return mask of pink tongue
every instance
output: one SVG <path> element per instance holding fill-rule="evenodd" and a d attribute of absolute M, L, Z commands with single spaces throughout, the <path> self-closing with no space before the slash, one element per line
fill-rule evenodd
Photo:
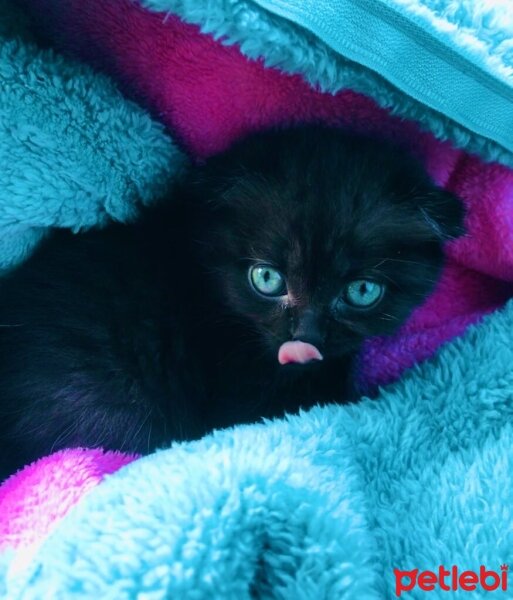
<path fill-rule="evenodd" d="M 279 349 L 278 356 L 279 363 L 283 365 L 290 363 L 306 363 L 312 360 L 321 360 L 323 359 L 322 355 L 316 347 L 311 344 L 299 341 L 289 341 L 284 343 L 283 343 Z"/>

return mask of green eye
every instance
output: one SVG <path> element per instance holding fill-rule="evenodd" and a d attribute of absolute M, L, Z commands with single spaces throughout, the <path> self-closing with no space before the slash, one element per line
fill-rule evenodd
<path fill-rule="evenodd" d="M 274 297 L 281 296 L 286 294 L 286 287 L 284 278 L 280 272 L 274 268 L 268 265 L 257 265 L 251 267 L 248 274 L 250 282 L 254 289 L 262 295 Z"/>
<path fill-rule="evenodd" d="M 371 280 L 360 279 L 349 282 L 346 287 L 344 293 L 344 298 L 346 302 L 352 306 L 359 308 L 368 308 L 378 303 L 382 298 L 384 290 L 384 286 Z"/>

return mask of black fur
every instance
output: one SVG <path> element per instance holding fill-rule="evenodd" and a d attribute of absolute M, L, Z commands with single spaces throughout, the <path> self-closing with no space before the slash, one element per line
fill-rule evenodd
<path fill-rule="evenodd" d="M 462 233 L 463 208 L 457 199 L 434 186 L 423 170 L 409 155 L 386 144 L 315 126 L 255 135 L 191 171 L 169 200 L 130 225 L 117 225 L 77 235 L 57 230 L 27 262 L 0 281 L 0 473 L 4 475 L 48 452 L 70 446 L 96 446 L 145 453 L 170 441 L 198 438 L 213 428 L 280 415 L 319 402 L 353 400 L 351 364 L 365 338 L 394 332 L 433 289 L 443 263 L 443 242 Z M 274 264 L 286 275 L 290 304 L 258 295 L 248 282 L 248 269 L 255 261 Z M 387 286 L 383 299 L 375 308 L 360 310 L 339 301 L 345 282 L 366 276 Z M 295 337 L 316 345 L 326 358 L 312 364 L 279 366 L 277 358 L 279 345 Z"/>

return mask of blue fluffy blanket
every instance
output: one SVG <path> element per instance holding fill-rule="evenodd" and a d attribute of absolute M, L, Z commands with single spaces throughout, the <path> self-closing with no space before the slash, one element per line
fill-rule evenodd
<path fill-rule="evenodd" d="M 513 304 L 508 305 L 442 348 L 435 358 L 413 369 L 376 399 L 353 406 L 317 408 L 287 419 L 218 432 L 198 442 L 173 446 L 121 469 L 84 497 L 47 539 L 24 570 L 12 569 L 12 555 L 0 556 L 0 597 L 8 600 L 218 598 L 239 600 L 254 598 L 375 600 L 395 597 L 399 580 L 407 588 L 415 575 L 395 576 L 394 569 L 438 572 L 439 567 L 479 571 L 481 565 L 501 575 L 500 565 L 513 563 L 512 505 L 513 501 Z M 51 224 L 82 228 L 113 218 L 125 220 L 134 216 L 137 202 L 151 202 L 180 167 L 184 159 L 158 125 L 136 106 L 125 100 L 108 80 L 35 45 L 5 0 L 0 0 L 0 187 L 0 268 L 8 268 L 24 257 Z M 414 102 L 397 101 L 398 110 L 413 117 L 425 108 L 425 127 L 441 127 L 485 156 L 513 164 L 509 150 L 513 150 L 512 85 L 511 9 L 502 20 L 480 2 L 378 2 L 322 1 L 316 2 L 257 2 L 277 14 L 283 22 L 255 10 L 255 22 L 232 22 L 250 32 L 263 24 L 276 34 L 277 45 L 297 23 L 319 37 L 311 46 L 318 52 L 324 42 L 347 57 L 362 62 L 381 76 L 396 77 L 381 63 L 363 60 L 358 29 L 384 19 L 389 25 L 406 24 L 397 44 L 422 42 L 427 59 L 434 53 L 450 68 L 470 65 L 472 78 L 494 96 L 499 112 L 481 113 L 479 129 L 473 120 L 480 115 L 474 106 L 455 114 L 458 105 L 453 86 L 451 108 L 428 102 L 419 89 Z M 145 4 L 191 13 L 207 27 L 209 2 L 147 0 Z M 430 598 L 513 597 L 513 588 L 490 596 L 479 581 L 473 594 L 463 591 L 443 592 L 438 581 Z M 353 56 L 339 33 L 340 18 L 355 20 Z M 423 74 L 410 72 L 407 61 L 397 72 L 409 85 L 418 86 Z M 461 18 L 466 29 L 440 24 L 435 8 L 445 6 L 447 24 Z M 407 598 L 425 597 L 418 584 L 402 594 Z M 312 61 L 303 68 L 315 72 Z M 337 81 L 335 61 L 331 81 Z"/>
<path fill-rule="evenodd" d="M 27 570 L 6 580 L 8 600 L 34 599 L 109 598 L 113 600 L 183 598 L 244 600 L 249 598 L 379 600 L 395 597 L 396 581 L 393 569 L 438 571 L 439 566 L 479 571 L 480 564 L 495 572 L 513 559 L 513 534 L 511 508 L 513 497 L 513 303 L 468 331 L 465 336 L 445 346 L 436 358 L 412 370 L 402 381 L 382 393 L 376 401 L 367 400 L 356 406 L 319 408 L 284 420 L 218 432 L 197 443 L 178 445 L 137 461 L 117 472 L 85 497 L 41 547 Z M 480 587 L 471 597 L 511 597 L 512 587 L 508 593 L 497 592 L 490 596 Z M 430 598 L 446 598 L 439 586 Z M 424 597 L 418 588 L 403 597 Z M 462 591 L 446 597 L 469 597 Z"/>
<path fill-rule="evenodd" d="M 0 0 L 0 272 L 8 269 L 28 255 L 50 226 L 67 227 L 76 230 L 102 224 L 110 220 L 126 221 L 136 216 L 138 206 L 160 196 L 183 162 L 182 156 L 164 132 L 163 128 L 136 105 L 124 99 L 111 82 L 85 66 L 70 62 L 49 49 L 40 49 L 34 42 L 23 14 L 13 2 Z"/>

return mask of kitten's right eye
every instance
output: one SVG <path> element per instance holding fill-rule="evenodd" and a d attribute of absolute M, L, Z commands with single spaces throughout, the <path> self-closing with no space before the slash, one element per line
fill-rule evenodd
<path fill-rule="evenodd" d="M 365 279 L 360 279 L 358 280 L 353 280 L 346 285 L 344 292 L 344 298 L 345 302 L 355 308 L 370 308 L 374 306 L 380 301 L 383 296 L 384 290 L 384 286 L 378 282 Z"/>
<path fill-rule="evenodd" d="M 249 280 L 254 290 L 260 294 L 269 297 L 277 297 L 285 295 L 287 291 L 285 280 L 282 274 L 272 266 L 260 264 L 258 265 L 251 266 L 248 273 Z"/>

